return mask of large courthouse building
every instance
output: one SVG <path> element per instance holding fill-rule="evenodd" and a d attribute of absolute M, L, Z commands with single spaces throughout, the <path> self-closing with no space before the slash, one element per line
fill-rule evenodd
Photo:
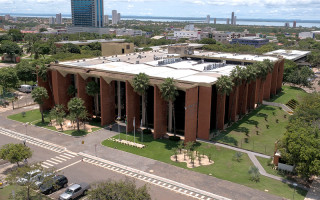
<path fill-rule="evenodd" d="M 73 97 L 68 95 L 68 89 L 72 84 L 77 90 L 75 96 L 82 98 L 89 113 L 94 113 L 101 117 L 101 125 L 107 125 L 113 123 L 117 117 L 127 118 L 127 131 L 133 131 L 133 119 L 135 118 L 136 128 L 140 126 L 141 112 L 141 97 L 133 91 L 132 80 L 138 73 L 146 73 L 150 79 L 150 86 L 146 94 L 147 98 L 147 120 L 154 133 L 154 137 L 158 138 L 171 131 L 173 120 L 167 104 L 161 96 L 160 87 L 166 77 L 174 78 L 179 93 L 174 104 L 177 132 L 185 136 L 186 141 L 193 141 L 197 138 L 209 140 L 212 131 L 223 129 L 229 120 L 236 121 L 239 114 L 247 113 L 249 109 L 254 109 L 258 101 L 267 100 L 281 89 L 282 85 L 284 65 L 284 59 L 280 56 L 268 55 L 262 56 L 224 53 L 202 52 L 196 52 L 192 55 L 168 54 L 167 49 L 147 52 L 135 53 L 106 57 L 52 63 L 48 69 L 48 82 L 38 79 L 38 85 L 47 88 L 50 98 L 45 102 L 44 109 L 50 109 L 56 104 L 61 104 L 67 107 L 67 103 Z M 245 66 L 264 59 L 268 59 L 274 63 L 274 70 L 268 74 L 265 81 L 258 79 L 248 84 L 244 84 L 233 88 L 231 95 L 219 95 L 215 83 L 220 76 L 230 74 L 231 70 L 237 66 Z M 85 88 L 89 81 L 96 81 L 100 86 L 100 93 L 94 97 L 88 95 Z"/>

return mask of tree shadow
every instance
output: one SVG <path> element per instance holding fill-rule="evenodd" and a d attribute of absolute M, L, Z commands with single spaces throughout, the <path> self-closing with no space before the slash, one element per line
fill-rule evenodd
<path fill-rule="evenodd" d="M 264 113 L 259 113 L 255 116 L 260 117 L 264 117 L 262 118 L 268 117 L 268 115 Z"/>
<path fill-rule="evenodd" d="M 259 122 L 255 120 L 248 120 L 247 119 L 246 124 L 255 125 L 255 126 L 259 125 Z"/>
<path fill-rule="evenodd" d="M 248 134 L 249 134 L 249 129 L 245 127 L 236 127 L 238 128 L 234 129 L 234 131 L 243 133 Z"/>
<path fill-rule="evenodd" d="M 225 143 L 232 144 L 235 146 L 238 146 L 238 141 L 234 138 L 232 136 L 224 135 L 223 137 L 219 138 L 219 142 Z"/>
<path fill-rule="evenodd" d="M 263 109 L 268 110 L 273 110 L 271 111 L 276 110 L 276 108 L 269 106 L 268 106 Z"/>

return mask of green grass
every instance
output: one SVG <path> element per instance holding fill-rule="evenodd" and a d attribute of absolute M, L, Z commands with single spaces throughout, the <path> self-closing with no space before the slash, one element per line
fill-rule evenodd
<path fill-rule="evenodd" d="M 260 182 L 256 183 L 249 180 L 248 170 L 252 163 L 246 154 L 243 155 L 243 159 L 241 162 L 237 162 L 232 159 L 235 151 L 223 148 L 217 147 L 213 145 L 199 142 L 195 144 L 196 148 L 201 152 L 207 154 L 211 152 L 213 155 L 214 164 L 209 166 L 203 166 L 196 168 L 190 169 L 186 167 L 186 163 L 182 163 L 171 161 L 170 156 L 172 156 L 172 148 L 176 147 L 178 143 L 166 139 L 154 140 L 152 135 L 144 135 L 144 142 L 141 142 L 140 132 L 136 136 L 136 142 L 146 145 L 145 149 L 140 149 L 124 145 L 108 140 L 103 141 L 102 144 L 106 146 L 149 158 L 170 164 L 179 167 L 208 175 L 211 174 L 215 177 L 233 182 L 264 191 L 267 190 L 271 193 L 286 198 L 292 198 L 292 194 L 293 190 L 290 186 L 279 181 L 264 177 L 261 176 Z M 300 189 L 298 194 L 296 194 L 295 199 L 303 199 L 307 192 Z M 129 134 L 128 136 L 128 140 L 133 141 L 133 136 Z M 120 133 L 121 139 L 126 139 L 126 135 Z M 112 137 L 118 139 L 119 135 Z"/>
<path fill-rule="evenodd" d="M 214 138 L 213 139 L 214 141 L 246 149 L 265 154 L 269 155 L 273 155 L 274 151 L 274 145 L 276 141 L 282 137 L 286 130 L 289 115 L 285 112 L 276 107 L 262 105 L 262 106 L 251 112 L 240 120 L 238 121 Z M 264 119 L 267 115 L 267 121 Z M 287 114 L 286 118 L 283 117 Z M 279 120 L 277 124 L 276 120 Z M 269 125 L 269 128 L 266 127 Z"/>
<path fill-rule="evenodd" d="M 300 98 L 307 94 L 303 89 L 295 87 L 289 86 L 283 86 L 282 89 L 282 91 L 270 100 L 272 102 L 285 104 L 292 99 L 299 101 Z"/>
<path fill-rule="evenodd" d="M 45 121 L 46 122 L 42 123 L 41 118 L 41 114 L 39 110 L 37 109 L 35 110 L 27 111 L 25 115 L 25 117 L 23 117 L 22 113 L 20 113 L 8 116 L 8 118 L 13 120 L 25 123 L 28 122 L 34 125 L 45 128 L 55 131 L 57 131 L 56 127 L 50 126 L 49 125 L 48 112 L 44 113 Z M 89 134 L 87 131 L 81 130 L 80 131 L 74 130 L 69 130 L 61 132 L 72 136 L 83 136 Z M 97 128 L 92 128 L 92 132 L 91 133 L 99 130 L 104 127 L 101 127 L 99 122 L 91 121 L 90 120 L 89 124 L 95 126 L 99 127 Z"/>
<path fill-rule="evenodd" d="M 286 179 L 291 179 L 283 173 L 279 171 L 272 168 L 273 167 L 268 165 L 269 159 L 264 158 L 260 157 L 256 157 L 260 163 L 267 173 L 268 173 L 272 175 L 278 176 Z"/>
<path fill-rule="evenodd" d="M 12 190 L 17 196 L 17 194 L 22 188 L 21 186 L 15 185 L 9 185 L 7 186 L 2 189 L 0 189 L 0 200 L 8 200 L 12 194 Z M 35 194 L 37 193 L 33 190 L 31 190 L 31 199 L 39 199 L 39 196 L 41 196 L 41 199 L 45 200 L 49 200 L 50 198 L 42 194 L 38 195 Z"/>

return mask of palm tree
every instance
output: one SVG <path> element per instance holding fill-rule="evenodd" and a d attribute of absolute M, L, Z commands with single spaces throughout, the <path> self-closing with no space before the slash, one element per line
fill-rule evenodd
<path fill-rule="evenodd" d="M 147 102 L 146 93 L 149 87 L 150 81 L 149 82 L 149 77 L 144 73 L 140 73 L 134 77 L 133 80 L 133 88 L 135 92 L 142 96 L 142 122 L 148 129 L 146 106 L 147 108 Z"/>
<path fill-rule="evenodd" d="M 229 95 L 232 91 L 234 84 L 234 83 L 231 78 L 232 77 L 226 76 L 222 75 L 224 76 L 219 77 L 216 83 L 216 86 L 219 94 L 220 102 L 222 102 L 224 94 L 225 95 Z M 224 109 L 223 107 L 222 109 Z"/>
<path fill-rule="evenodd" d="M 174 136 L 176 136 L 176 129 L 175 116 L 174 101 L 176 100 L 176 96 L 178 96 L 178 93 L 176 85 L 175 87 L 174 79 L 172 78 L 166 78 L 162 84 L 160 85 L 160 89 L 162 96 L 163 99 L 169 103 L 169 107 L 173 109 L 171 111 L 169 108 L 169 114 L 170 116 L 173 112 L 174 128 Z M 172 123 L 171 121 L 168 123 Z"/>
<path fill-rule="evenodd" d="M 241 79 L 241 83 L 244 84 L 245 88 L 246 87 L 246 83 L 248 78 L 247 69 L 248 68 L 241 68 L 240 72 L 239 73 L 239 78 Z M 242 113 L 243 102 L 245 97 L 243 94 L 240 100 L 239 98 L 240 104 L 239 111 L 240 109 L 239 115 L 241 119 Z"/>
<path fill-rule="evenodd" d="M 231 115 L 232 115 L 231 113 L 233 109 L 234 105 L 235 98 L 237 98 L 238 92 L 237 93 L 238 89 L 237 87 L 241 84 L 241 78 L 240 74 L 241 68 L 242 67 L 236 66 L 236 68 L 234 68 L 231 72 L 230 77 L 233 81 L 235 90 L 234 91 L 235 95 L 234 93 L 234 98 L 232 98 L 232 101 L 231 106 L 229 110 L 229 122 L 231 122 Z M 235 109 L 237 109 L 236 107 Z"/>
<path fill-rule="evenodd" d="M 260 62 L 254 63 L 254 65 L 257 70 L 257 76 L 261 79 L 259 92 L 258 99 L 258 103 L 262 102 L 263 98 L 261 99 L 260 100 L 262 90 L 268 74 L 273 70 L 273 65 L 271 61 L 267 59 L 265 60 L 262 61 L 264 62 Z"/>

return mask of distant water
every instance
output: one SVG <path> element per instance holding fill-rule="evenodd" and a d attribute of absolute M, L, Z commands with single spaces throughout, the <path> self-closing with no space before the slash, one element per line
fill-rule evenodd
<path fill-rule="evenodd" d="M 320 20 L 310 20 L 278 19 L 237 19 L 237 24 L 240 25 L 247 25 L 270 26 L 284 26 L 285 22 L 289 22 L 291 27 L 292 27 L 293 21 L 297 21 L 297 27 L 301 26 L 304 27 L 310 27 L 308 28 L 315 27 L 320 28 Z M 145 16 L 124 16 L 123 15 L 122 20 L 132 20 L 149 21 L 172 22 L 181 22 L 200 23 L 204 23 L 205 19 L 206 18 L 184 17 L 167 17 Z M 13 14 L 7 13 L 0 13 L 0 15 L 10 14 L 11 16 L 16 17 L 35 17 L 44 18 L 55 17 L 55 14 L 35 14 L 17 13 Z M 222 18 L 217 18 L 217 24 L 226 24 L 226 19 Z M 71 14 L 63 14 L 63 18 L 71 18 Z M 214 23 L 213 18 L 212 18 L 210 23 Z"/>

